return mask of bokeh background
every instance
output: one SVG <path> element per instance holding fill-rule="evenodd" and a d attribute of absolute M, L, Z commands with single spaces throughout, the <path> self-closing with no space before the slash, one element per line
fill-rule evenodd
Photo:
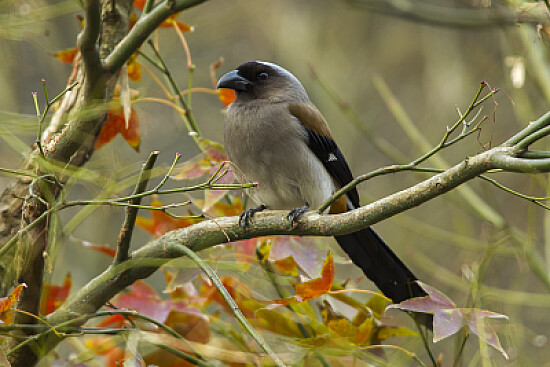
<path fill-rule="evenodd" d="M 535 25 L 444 26 L 379 13 L 363 6 L 335 0 L 240 0 L 232 1 L 212 0 L 182 14 L 178 19 L 195 27 L 195 32 L 186 35 L 195 69 L 193 86 L 212 88 L 208 67 L 222 56 L 224 60 L 217 76 L 248 60 L 266 60 L 282 65 L 298 77 L 331 126 L 338 143 L 356 175 L 391 164 L 414 159 L 439 142 L 447 127 L 459 118 L 455 107 L 465 110 L 483 81 L 501 91 L 484 105 L 483 115 L 489 116 L 481 132 L 437 154 L 450 166 L 492 145 L 497 145 L 549 109 L 550 94 L 549 41 Z M 550 285 L 542 279 L 550 277 L 550 214 L 545 210 L 481 181 L 472 181 L 467 186 L 379 224 L 374 227 L 421 279 L 446 293 L 459 305 L 472 305 L 509 315 L 510 321 L 496 323 L 501 340 L 511 359 L 507 361 L 491 350 L 494 366 L 550 366 L 550 317 Z M 36 118 L 31 92 L 37 91 L 43 104 L 41 78 L 45 79 L 51 97 L 63 89 L 72 66 L 59 62 L 50 53 L 74 46 L 79 26 L 74 14 L 81 14 L 75 1 L 4 1 L 0 6 L 0 167 L 17 168 L 25 150 L 36 138 Z M 136 102 L 143 136 L 139 154 L 119 137 L 96 153 L 87 167 L 116 180 L 136 170 L 152 150 L 160 150 L 160 164 L 169 165 L 177 151 L 187 160 L 200 152 L 187 134 L 178 114 L 160 103 Z M 110 263 L 107 258 L 76 245 L 74 240 L 64 239 L 51 279 L 59 282 L 70 269 L 77 288 Z M 99 244 L 114 244 L 123 218 L 123 211 L 101 207 L 75 228 L 74 237 Z M 223 105 L 214 95 L 194 93 L 192 109 L 204 137 L 222 142 Z M 414 184 L 426 175 L 405 172 L 372 179 L 359 187 L 363 204 Z M 157 32 L 161 54 L 183 89 L 189 83 L 185 53 L 176 34 L 170 29 Z M 547 175 L 496 174 L 492 177 L 522 193 L 544 197 L 549 188 Z M 142 81 L 131 85 L 144 96 L 162 97 L 162 92 L 146 73 Z M 72 197 L 93 198 L 100 191 L 92 185 L 84 184 L 73 187 Z M 478 343 L 472 338 L 466 347 L 468 357 L 464 365 L 480 364 Z M 447 11 L 483 1 L 433 1 Z M 456 343 L 451 339 L 435 344 L 434 351 L 452 351 Z M 133 240 L 134 246 L 146 243 L 151 236 L 138 229 Z M 10 178 L 0 175 L 0 190 L 10 183 Z M 344 273 L 359 275 L 350 265 L 341 268 Z M 532 267 L 537 260 L 543 272 L 537 276 Z M 66 223 L 77 213 L 68 211 L 62 218 Z M 431 168 L 443 163 L 430 160 L 425 165 Z M 379 144 L 380 139 L 390 143 L 390 149 Z M 9 134 L 14 134 L 25 144 L 21 144 Z M 510 5 L 503 1 L 492 6 Z"/>

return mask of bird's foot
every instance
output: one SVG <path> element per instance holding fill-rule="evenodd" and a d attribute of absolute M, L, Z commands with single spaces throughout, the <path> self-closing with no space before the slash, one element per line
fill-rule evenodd
<path fill-rule="evenodd" d="M 291 222 L 291 226 L 294 226 L 298 221 L 299 217 L 306 213 L 309 209 L 309 205 L 307 202 L 304 206 L 292 209 L 287 215 L 287 219 Z"/>
<path fill-rule="evenodd" d="M 248 227 L 252 219 L 255 214 L 264 210 L 268 208 L 264 205 L 260 205 L 259 207 L 247 209 L 243 211 L 239 217 L 239 224 L 243 229 L 244 231 Z"/>

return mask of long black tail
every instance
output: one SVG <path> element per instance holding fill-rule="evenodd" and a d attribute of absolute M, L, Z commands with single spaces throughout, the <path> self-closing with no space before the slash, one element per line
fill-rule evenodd
<path fill-rule="evenodd" d="M 422 297 L 427 295 L 416 282 L 416 277 L 372 228 L 368 228 L 346 235 L 338 236 L 334 236 L 338 243 L 347 254 L 355 265 L 362 269 L 363 273 L 381 290 L 384 295 L 392 299 L 393 303 L 398 303 L 409 298 Z M 430 328 L 431 328 L 431 320 L 421 320 Z"/>

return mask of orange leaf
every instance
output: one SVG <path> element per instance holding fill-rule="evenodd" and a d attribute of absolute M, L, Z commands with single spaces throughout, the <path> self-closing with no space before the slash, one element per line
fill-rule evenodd
<path fill-rule="evenodd" d="M 11 313 L 3 316 L 3 313 L 10 309 L 12 305 L 16 303 L 21 292 L 22 292 L 23 288 L 27 287 L 25 283 L 22 283 L 15 288 L 8 297 L 0 298 L 0 323 L 9 322 L 11 323 L 13 321 L 13 317 Z"/>
<path fill-rule="evenodd" d="M 91 244 L 87 247 L 89 247 L 99 252 L 114 258 L 116 254 L 116 249 L 111 248 L 111 247 L 99 245 Z"/>
<path fill-rule="evenodd" d="M 298 266 L 292 255 L 290 255 L 282 259 L 276 260 L 273 263 L 278 271 L 285 275 L 297 276 L 299 275 L 298 270 Z"/>
<path fill-rule="evenodd" d="M 174 218 L 163 212 L 154 209 L 151 213 L 152 219 L 141 217 L 136 217 L 136 225 L 137 225 L 146 231 L 152 234 L 156 237 L 159 237 L 169 231 L 180 228 L 184 228 L 199 222 L 203 219 L 197 218 Z M 156 207 L 162 207 L 163 203 L 159 201 L 155 196 L 151 201 L 150 205 Z"/>
<path fill-rule="evenodd" d="M 144 10 L 143 9 L 145 5 L 146 0 L 134 0 L 133 5 L 136 8 L 140 10 Z"/>
<path fill-rule="evenodd" d="M 139 122 L 136 111 L 132 107 L 130 116 L 127 128 L 124 124 L 124 128 L 120 132 L 122 136 L 128 144 L 138 152 L 139 152 L 140 141 L 141 139 Z"/>
<path fill-rule="evenodd" d="M 218 201 L 211 206 L 207 211 L 208 214 L 215 217 L 231 216 L 235 216 L 240 215 L 243 211 L 243 207 L 241 199 L 237 197 L 233 197 L 232 204 L 227 203 Z M 199 206 L 204 203 L 198 200 L 195 203 Z"/>
<path fill-rule="evenodd" d="M 43 288 L 40 308 L 40 312 L 43 316 L 51 313 L 61 306 L 67 298 L 70 292 L 72 285 L 72 279 L 70 274 L 68 272 L 62 285 L 58 285 L 50 284 L 46 283 Z"/>
<path fill-rule="evenodd" d="M 217 90 L 218 94 L 218 97 L 220 100 L 226 107 L 233 103 L 235 99 L 235 91 L 231 89 L 223 88 Z"/>
<path fill-rule="evenodd" d="M 0 313 L 2 313 L 8 310 L 11 306 L 12 302 L 10 297 L 2 297 L 4 298 L 0 298 Z"/>
<path fill-rule="evenodd" d="M 159 27 L 160 28 L 169 28 L 173 27 L 173 24 L 176 24 L 178 28 L 181 32 L 190 32 L 194 31 L 194 27 L 181 22 L 177 22 L 176 18 L 178 17 L 180 13 L 175 13 L 167 18 L 164 22 L 163 21 Z"/>
<path fill-rule="evenodd" d="M 139 152 L 140 138 L 140 133 L 139 120 L 136 112 L 132 107 L 130 118 L 126 127 L 123 110 L 121 107 L 117 107 L 107 112 L 107 118 L 99 134 L 95 144 L 95 150 L 108 143 L 119 133 L 121 134 L 128 144 L 138 152 Z"/>
<path fill-rule="evenodd" d="M 312 299 L 320 296 L 330 291 L 331 286 L 334 279 L 334 260 L 332 254 L 329 252 L 324 263 L 321 273 L 321 277 L 310 280 L 309 281 L 297 284 L 294 286 L 297 296 L 305 300 Z"/>
<path fill-rule="evenodd" d="M 20 293 L 22 292 L 23 288 L 25 288 L 28 286 L 24 283 L 23 283 L 19 285 L 11 292 L 10 296 L 12 303 L 15 303 L 19 297 Z"/>
<path fill-rule="evenodd" d="M 74 59 L 76 56 L 78 52 L 78 48 L 74 47 L 76 48 L 69 48 L 64 50 L 58 51 L 53 54 L 54 57 L 61 61 L 65 63 L 73 63 Z"/>
<path fill-rule="evenodd" d="M 127 63 L 127 73 L 129 78 L 133 81 L 137 82 L 141 81 L 142 77 L 142 72 L 141 67 L 138 61 L 137 60 L 136 54 L 135 54 L 131 57 L 130 57 Z"/>

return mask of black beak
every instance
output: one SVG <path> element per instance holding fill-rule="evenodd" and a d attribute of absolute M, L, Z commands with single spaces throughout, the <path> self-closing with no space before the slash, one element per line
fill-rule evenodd
<path fill-rule="evenodd" d="M 246 79 L 238 74 L 238 70 L 234 70 L 222 76 L 218 81 L 217 88 L 225 88 L 232 89 L 236 91 L 247 91 L 248 87 L 251 83 Z"/>

